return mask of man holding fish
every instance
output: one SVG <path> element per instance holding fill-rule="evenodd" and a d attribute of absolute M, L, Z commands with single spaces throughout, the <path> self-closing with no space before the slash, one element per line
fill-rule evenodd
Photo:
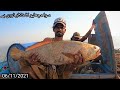
<path fill-rule="evenodd" d="M 55 20 L 53 24 L 53 32 L 55 33 L 55 37 L 53 38 L 46 38 L 42 41 L 46 42 L 50 42 L 59 41 L 63 40 L 64 33 L 66 32 L 66 21 L 62 18 L 60 17 L 56 19 Z M 82 42 L 86 40 L 91 33 L 94 28 L 95 28 L 95 23 L 93 19 L 92 25 L 88 32 L 81 38 L 80 39 L 80 34 L 77 32 L 74 33 L 71 39 L 72 40 L 77 41 L 81 41 Z M 31 53 L 30 57 L 30 61 L 28 61 L 32 64 L 34 64 L 37 60 L 37 55 Z M 29 50 L 36 47 L 34 46 L 36 45 L 32 46 L 26 49 L 27 50 Z"/>
<path fill-rule="evenodd" d="M 11 51 L 11 55 L 15 60 L 19 60 L 21 58 L 27 61 L 31 66 L 27 67 L 26 66 L 21 69 L 22 73 L 26 72 L 26 70 L 28 74 L 29 73 L 32 78 L 37 79 L 37 78 L 40 79 L 65 79 L 69 78 L 72 72 L 75 68 L 76 66 L 81 64 L 87 61 L 97 58 L 100 54 L 100 49 L 98 46 L 86 43 L 74 41 L 64 41 L 63 38 L 64 34 L 66 31 L 66 21 L 62 18 L 56 18 L 53 25 L 53 32 L 55 33 L 55 37 L 53 38 L 46 38 L 42 41 L 35 44 L 27 48 L 24 52 L 19 50 L 15 48 L 12 50 Z M 91 29 L 90 30 L 94 28 L 94 24 L 93 24 Z"/>

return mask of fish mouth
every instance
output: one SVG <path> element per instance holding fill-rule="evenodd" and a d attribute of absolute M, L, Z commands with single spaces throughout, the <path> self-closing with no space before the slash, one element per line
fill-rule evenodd
<path fill-rule="evenodd" d="M 100 48 L 96 53 L 96 55 L 97 57 L 101 55 L 101 54 L 100 50 L 101 52 Z"/>
<path fill-rule="evenodd" d="M 79 62 L 80 64 L 85 62 L 84 58 L 83 57 L 81 53 L 79 56 Z"/>

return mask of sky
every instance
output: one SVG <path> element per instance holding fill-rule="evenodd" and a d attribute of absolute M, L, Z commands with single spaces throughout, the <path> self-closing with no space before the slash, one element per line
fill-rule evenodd
<path fill-rule="evenodd" d="M 54 37 L 54 33 L 52 28 L 54 20 L 59 17 L 63 17 L 66 21 L 67 24 L 67 28 L 66 32 L 64 36 L 64 40 L 70 40 L 70 39 L 74 32 L 80 32 L 81 36 L 86 35 L 84 34 L 88 31 L 92 24 L 93 19 L 97 16 L 100 11 L 0 11 L 0 47 L 7 46 L 9 46 L 14 43 L 19 43 L 23 44 L 25 43 L 42 41 L 44 38 L 49 37 Z M 120 22 L 120 11 L 105 11 L 109 24 L 109 25 L 111 32 L 113 40 L 114 46 L 114 48 L 120 48 L 120 26 L 119 28 Z M 16 17 L 10 18 L 8 17 L 4 18 L 5 15 L 12 14 L 18 15 L 19 14 L 27 14 L 25 13 L 33 14 L 35 13 L 41 15 L 41 17 L 38 18 L 38 17 L 31 18 L 27 17 L 22 17 L 14 18 Z M 43 15 L 47 15 L 49 17 L 42 17 L 42 14 Z M 91 32 L 94 33 L 94 30 Z"/>

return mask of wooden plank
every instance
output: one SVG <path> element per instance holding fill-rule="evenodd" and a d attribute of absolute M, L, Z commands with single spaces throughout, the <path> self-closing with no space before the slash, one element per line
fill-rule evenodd
<path fill-rule="evenodd" d="M 100 74 L 100 79 L 104 79 L 111 78 L 116 78 L 115 74 Z"/>
<path fill-rule="evenodd" d="M 70 78 L 71 79 L 99 79 L 99 75 L 94 75 L 96 74 L 92 75 L 94 74 L 72 74 Z"/>
<path fill-rule="evenodd" d="M 115 78 L 115 74 L 72 74 L 70 79 L 109 79 L 113 78 L 114 79 Z"/>

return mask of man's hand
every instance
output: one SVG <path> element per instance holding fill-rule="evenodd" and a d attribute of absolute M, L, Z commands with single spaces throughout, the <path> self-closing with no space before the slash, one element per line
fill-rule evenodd
<path fill-rule="evenodd" d="M 29 58 L 28 62 L 31 64 L 38 64 L 39 59 L 38 58 L 38 54 L 37 53 L 35 54 L 31 53 L 29 56 Z"/>
<path fill-rule="evenodd" d="M 91 30 L 95 29 L 96 25 L 94 24 L 96 24 L 94 20 L 93 19 L 92 25 L 90 29 Z"/>
<path fill-rule="evenodd" d="M 93 20 L 92 25 L 92 26 L 95 30 L 96 25 L 95 20 Z"/>
<path fill-rule="evenodd" d="M 93 20 L 92 25 L 93 25 L 97 24 L 95 22 L 95 20 Z"/>

